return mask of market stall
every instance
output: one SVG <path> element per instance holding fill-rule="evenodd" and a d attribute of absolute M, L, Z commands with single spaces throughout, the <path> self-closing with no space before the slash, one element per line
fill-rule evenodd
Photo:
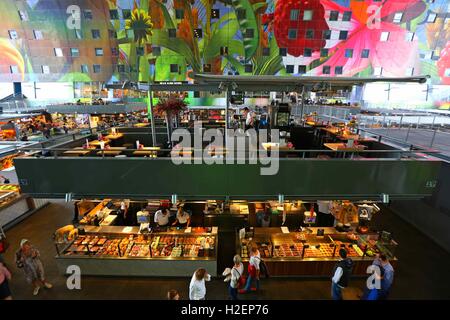
<path fill-rule="evenodd" d="M 257 246 L 261 255 L 268 267 L 272 276 L 330 276 L 335 265 L 339 258 L 339 248 L 347 249 L 348 255 L 354 262 L 353 275 L 366 276 L 367 267 L 371 265 L 377 252 L 386 254 L 395 269 L 397 262 L 395 255 L 396 242 L 386 233 L 369 233 L 364 235 L 344 232 L 339 232 L 334 228 L 319 228 L 313 227 L 298 231 L 291 231 L 286 227 L 280 228 L 255 228 L 241 231 L 237 233 L 237 252 L 242 256 L 244 263 L 248 263 L 251 247 Z"/>
<path fill-rule="evenodd" d="M 140 233 L 139 227 L 129 227 L 107 226 L 100 227 L 84 226 L 72 240 L 57 242 L 55 244 L 57 251 L 56 262 L 61 273 L 66 274 L 68 266 L 75 265 L 80 267 L 84 275 L 121 276 L 189 276 L 198 268 L 205 268 L 213 276 L 217 275 L 217 251 L 218 227 L 204 228 L 189 228 L 181 230 L 170 228 L 165 232 Z"/>

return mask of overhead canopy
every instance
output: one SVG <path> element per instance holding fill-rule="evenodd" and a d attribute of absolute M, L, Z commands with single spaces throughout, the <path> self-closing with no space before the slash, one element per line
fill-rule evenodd
<path fill-rule="evenodd" d="M 355 85 L 364 85 L 365 83 L 382 82 L 425 83 L 430 76 L 402 77 L 329 77 L 317 76 L 313 77 L 307 76 L 296 77 L 290 76 L 234 76 L 222 75 L 194 74 L 195 84 L 180 83 L 166 84 L 150 84 L 151 91 L 167 91 L 171 92 L 184 91 L 199 91 L 214 92 L 225 91 L 227 85 L 231 90 L 238 91 L 257 92 L 264 91 L 281 92 L 298 91 L 305 87 L 309 90 L 319 89 L 348 90 Z"/>

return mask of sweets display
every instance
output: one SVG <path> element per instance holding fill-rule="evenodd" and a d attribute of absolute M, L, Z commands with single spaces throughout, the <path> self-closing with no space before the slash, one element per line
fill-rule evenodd
<path fill-rule="evenodd" d="M 93 235 L 79 235 L 64 252 L 64 255 L 84 255 L 112 257 L 193 257 L 213 257 L 215 248 L 215 236 L 196 236 L 154 235 L 151 239 L 147 239 L 142 235 L 129 235 L 128 237 L 116 238 Z"/>

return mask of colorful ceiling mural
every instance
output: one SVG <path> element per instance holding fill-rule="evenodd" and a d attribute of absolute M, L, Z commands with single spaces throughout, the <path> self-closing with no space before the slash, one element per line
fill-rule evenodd
<path fill-rule="evenodd" d="M 0 5 L 1 30 L 0 35 L 0 82 L 19 81 L 75 81 L 166 80 L 189 81 L 192 72 L 204 72 L 216 74 L 267 75 L 388 76 L 431 75 L 431 85 L 450 84 L 450 6 L 447 0 L 266 0 L 31 0 L 23 1 L 3 0 Z M 79 7 L 79 28 L 72 29 L 67 22 L 72 13 L 66 9 L 72 5 Z"/>

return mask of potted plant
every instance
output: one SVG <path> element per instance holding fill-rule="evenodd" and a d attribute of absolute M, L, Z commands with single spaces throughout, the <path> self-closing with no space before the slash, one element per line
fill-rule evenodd
<path fill-rule="evenodd" d="M 159 102 L 155 106 L 154 110 L 155 114 L 160 116 L 164 116 L 166 121 L 168 138 L 168 143 L 170 146 L 171 142 L 172 125 L 174 117 L 177 118 L 180 112 L 187 109 L 187 103 L 182 99 L 175 97 L 170 97 L 168 98 L 160 98 Z"/>

